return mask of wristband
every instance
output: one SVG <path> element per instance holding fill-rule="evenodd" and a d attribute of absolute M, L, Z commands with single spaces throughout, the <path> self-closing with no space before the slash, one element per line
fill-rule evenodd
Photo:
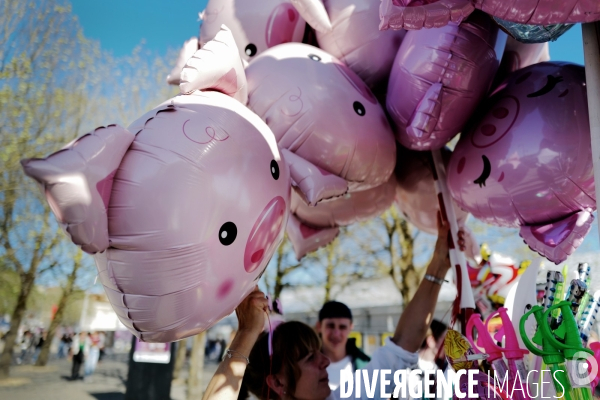
<path fill-rule="evenodd" d="M 223 356 L 222 361 L 224 361 L 226 357 L 230 359 L 234 357 L 244 359 L 247 363 L 248 364 L 250 363 L 249 358 L 242 354 L 242 353 L 229 349 L 227 349 Z"/>
<path fill-rule="evenodd" d="M 439 278 L 429 274 L 425 274 L 423 278 L 431 282 L 441 285 L 445 282 L 447 282 L 446 280 Z"/>

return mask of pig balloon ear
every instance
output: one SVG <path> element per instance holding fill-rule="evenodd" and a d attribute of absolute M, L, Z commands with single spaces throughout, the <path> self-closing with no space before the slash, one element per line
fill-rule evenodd
<path fill-rule="evenodd" d="M 231 31 L 223 24 L 219 31 L 212 40 L 208 42 L 191 57 L 186 63 L 181 73 L 180 92 L 188 95 L 196 90 L 212 90 L 221 92 L 232 97 L 246 105 L 248 97 L 247 82 L 243 65 Z"/>
<path fill-rule="evenodd" d="M 291 0 L 291 2 L 303 19 L 314 29 L 322 33 L 326 33 L 332 31 L 332 26 L 327 12 L 322 1 L 320 0 Z"/>
<path fill-rule="evenodd" d="M 181 81 L 181 72 L 185 65 L 188 59 L 192 57 L 199 48 L 198 37 L 193 37 L 185 42 L 180 52 L 175 65 L 169 74 L 166 80 L 168 84 L 173 85 L 179 85 Z"/>
<path fill-rule="evenodd" d="M 109 245 L 107 210 L 115 174 L 126 152 L 135 136 L 126 129 L 117 125 L 111 125 L 98 129 L 77 139 L 61 150 L 43 159 L 27 159 L 21 160 L 25 173 L 37 181 L 42 187 L 43 192 L 56 218 L 70 236 L 73 242 L 81 247 L 83 251 L 92 254 L 104 251 Z"/>

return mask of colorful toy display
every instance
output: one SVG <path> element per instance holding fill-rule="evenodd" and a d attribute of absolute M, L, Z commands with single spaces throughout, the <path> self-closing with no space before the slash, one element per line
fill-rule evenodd
<path fill-rule="evenodd" d="M 540 63 L 515 72 L 492 94 L 469 130 L 462 136 L 453 153 L 448 169 L 448 184 L 453 197 L 462 208 L 482 220 L 494 225 L 520 227 L 520 234 L 529 246 L 555 263 L 563 262 L 579 245 L 589 230 L 593 217 L 591 213 L 596 208 L 584 71 L 580 66 L 564 63 Z"/>
<path fill-rule="evenodd" d="M 172 98 L 145 114 L 127 128 L 111 125 L 83 136 L 63 149 L 44 159 L 23 160 L 24 171 L 40 183 L 58 221 L 65 227 L 73 242 L 94 255 L 100 280 L 111 303 L 121 322 L 140 339 L 147 342 L 169 342 L 197 334 L 232 312 L 254 287 L 283 236 L 290 206 L 290 172 L 267 125 L 232 95 L 243 99 L 246 84 L 240 59 L 230 31 L 223 27 L 214 40 L 208 43 L 194 55 L 191 67 L 184 68 L 181 78 L 196 89 L 189 94 Z"/>
<path fill-rule="evenodd" d="M 507 35 L 499 31 L 498 27 L 490 17 L 481 12 L 475 12 L 460 25 L 450 24 L 438 29 L 429 29 L 407 32 L 394 61 L 389 81 L 386 102 L 387 111 L 393 121 L 397 139 L 405 147 L 416 150 L 428 150 L 441 148 L 461 130 L 490 87 L 499 65 Z"/>

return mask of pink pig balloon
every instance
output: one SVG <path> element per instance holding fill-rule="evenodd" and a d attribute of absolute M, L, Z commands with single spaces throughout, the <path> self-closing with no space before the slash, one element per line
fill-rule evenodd
<path fill-rule="evenodd" d="M 199 48 L 199 43 L 197 37 L 192 37 L 186 41 L 182 47 L 179 54 L 175 65 L 169 74 L 166 79 L 167 83 L 171 85 L 179 85 L 181 80 L 181 72 L 185 65 L 188 59 L 192 57 Z"/>
<path fill-rule="evenodd" d="M 550 61 L 549 48 L 548 43 L 534 43 L 528 44 L 520 42 L 508 35 L 505 48 L 498 71 L 495 78 L 495 82 L 501 82 L 512 72 L 540 62 Z"/>
<path fill-rule="evenodd" d="M 600 20 L 600 2 L 592 0 L 533 0 L 529 1 L 519 0 L 382 0 L 380 8 L 380 29 L 404 29 L 417 30 L 423 28 L 439 28 L 451 22 L 460 23 L 465 18 L 476 8 L 501 19 L 517 23 L 537 25 L 547 25 L 563 23 L 584 23 Z"/>
<path fill-rule="evenodd" d="M 418 229 L 431 234 L 437 234 L 437 214 L 439 210 L 439 204 L 430 159 L 432 155 L 428 152 L 412 151 L 399 146 L 395 174 L 397 182 L 395 201 L 398 207 L 406 218 L 410 222 Z M 463 226 L 469 214 L 454 206 L 459 225 Z M 448 148 L 444 148 L 442 153 L 446 166 L 449 161 L 451 152 Z"/>
<path fill-rule="evenodd" d="M 230 87 L 234 81 L 239 89 L 246 85 L 240 58 L 230 32 L 223 28 L 214 40 L 193 56 L 192 65 L 183 69 L 183 78 L 197 77 L 194 82 L 206 85 L 188 95 L 178 96 L 165 102 L 138 119 L 127 129 L 112 125 L 82 137 L 64 149 L 44 159 L 23 160 L 23 165 L 27 174 L 40 182 L 59 222 L 65 226 L 73 241 L 94 255 L 100 280 L 115 311 L 125 326 L 144 342 L 169 342 L 197 334 L 232 312 L 254 287 L 282 238 L 289 212 L 290 180 L 289 169 L 282 159 L 272 133 L 264 122 L 233 97 L 214 90 Z M 197 75 L 187 70 L 209 66 L 213 69 L 200 69 Z M 205 75 L 211 75 L 214 80 L 200 79 Z M 242 75 L 228 74 L 232 71 L 242 71 Z"/>
<path fill-rule="evenodd" d="M 456 146 L 448 168 L 448 184 L 452 195 L 462 208 L 485 222 L 500 226 L 521 227 L 520 234 L 531 248 L 556 263 L 564 261 L 579 245 L 589 230 L 593 218 L 590 212 L 596 208 L 584 68 L 569 63 L 540 63 L 515 72 L 491 95 L 480 115 Z"/>
<path fill-rule="evenodd" d="M 433 235 L 437 235 L 437 214 L 439 210 L 439 203 L 432 170 L 431 153 L 427 152 L 411 151 L 399 145 L 395 173 L 397 184 L 395 194 L 395 201 L 398 208 L 407 220 L 418 229 Z M 463 211 L 454 203 L 454 209 L 458 224 L 465 233 L 465 254 L 470 259 L 474 259 L 475 255 L 479 253 L 479 246 L 473 234 L 466 224 L 469 214 Z M 447 148 L 442 148 L 442 155 L 447 166 L 450 159 L 451 151 Z"/>
<path fill-rule="evenodd" d="M 302 42 L 307 22 L 315 29 L 319 31 L 327 31 L 332 28 L 321 0 L 262 0 L 258 1 L 246 0 L 209 0 L 205 10 L 201 14 L 202 24 L 200 28 L 200 44 L 205 43 L 213 38 L 223 24 L 230 28 L 240 52 L 240 55 L 244 61 L 248 62 L 267 49 L 276 45 L 289 42 Z"/>
<path fill-rule="evenodd" d="M 298 259 L 302 258 L 306 254 L 326 245 L 334 239 L 339 232 L 339 227 L 370 219 L 380 215 L 392 205 L 395 197 L 395 190 L 397 183 L 393 174 L 388 181 L 376 187 L 366 190 L 355 192 L 350 192 L 344 196 L 320 203 L 314 207 L 308 206 L 302 196 L 295 190 L 292 195 L 291 206 L 292 214 L 288 223 L 287 233 Z"/>
<path fill-rule="evenodd" d="M 329 31 L 316 33 L 319 47 L 343 62 L 361 78 L 369 87 L 373 88 L 378 84 L 387 81 L 396 52 L 405 34 L 404 30 L 390 31 L 379 31 L 378 26 L 379 0 L 325 0 L 324 4 L 333 28 Z"/>
<path fill-rule="evenodd" d="M 253 60 L 246 69 L 248 79 L 249 107 L 261 117 L 273 131 L 280 147 L 288 150 L 296 156 L 291 162 L 293 184 L 298 187 L 302 181 L 316 188 L 311 193 L 327 193 L 322 195 L 311 195 L 301 187 L 309 203 L 314 204 L 325 198 L 343 195 L 347 190 L 356 191 L 378 186 L 386 182 L 392 173 L 395 163 L 395 141 L 384 112 L 375 97 L 362 80 L 345 65 L 321 49 L 298 43 L 286 43 L 268 50 Z"/>
<path fill-rule="evenodd" d="M 394 62 L 388 86 L 386 106 L 390 116 L 395 123 L 397 137 L 401 144 L 410 149 L 419 150 L 440 149 L 454 136 L 459 133 L 489 88 L 499 65 L 507 34 L 500 32 L 494 21 L 488 15 L 478 12 L 473 14 L 460 25 L 451 24 L 438 29 L 431 29 L 407 32 Z"/>

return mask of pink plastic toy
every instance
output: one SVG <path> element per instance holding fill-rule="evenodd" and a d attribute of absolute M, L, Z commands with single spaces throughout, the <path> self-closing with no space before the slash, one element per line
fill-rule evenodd
<path fill-rule="evenodd" d="M 201 14 L 202 24 L 200 30 L 200 44 L 205 43 L 213 38 L 223 24 L 230 28 L 240 52 L 240 55 L 244 61 L 249 62 L 266 49 L 282 43 L 302 41 L 307 23 L 318 31 L 325 32 L 331 30 L 331 25 L 321 0 L 262 0 L 258 1 L 246 0 L 209 0 L 205 10 Z"/>
<path fill-rule="evenodd" d="M 346 66 L 327 53 L 315 47 L 298 43 L 286 43 L 268 50 L 254 59 L 246 69 L 249 94 L 249 107 L 267 123 L 275 135 L 278 145 L 292 153 L 289 158 L 293 184 L 300 187 L 306 196 L 306 201 L 313 205 L 324 199 L 343 195 L 348 190 L 355 191 L 368 189 L 385 183 L 392 173 L 395 164 L 396 148 L 394 138 L 383 110 L 372 93 L 360 78 Z"/>
<path fill-rule="evenodd" d="M 527 372 L 523 360 L 524 356 L 530 352 L 521 348 L 515 331 L 506 308 L 502 307 L 487 317 L 484 325 L 479 314 L 473 314 L 470 318 L 467 325 L 467 337 L 472 346 L 488 355 L 487 361 L 491 364 L 497 374 L 505 380 L 508 372 L 509 391 L 512 395 L 512 399 L 517 400 L 529 400 L 529 396 L 523 386 L 527 384 Z M 492 338 L 490 331 L 490 322 L 495 316 L 499 316 L 502 322 L 502 326 L 499 332 Z M 477 331 L 478 335 L 476 342 L 473 338 L 474 329 Z M 497 345 L 504 339 L 504 347 Z M 503 359 L 503 354 L 508 362 L 508 368 Z"/>
<path fill-rule="evenodd" d="M 339 234 L 339 227 L 346 226 L 375 217 L 381 214 L 391 206 L 395 197 L 395 190 L 397 183 L 393 174 L 388 181 L 381 185 L 370 189 L 356 192 L 350 192 L 342 197 L 320 203 L 314 207 L 308 206 L 300 194 L 295 190 L 292 195 L 291 206 L 292 214 L 288 223 L 287 232 L 288 237 L 292 244 L 298 260 L 308 253 L 316 250 L 332 241 Z"/>
<path fill-rule="evenodd" d="M 590 212 L 596 208 L 584 68 L 576 65 L 564 63 L 540 63 L 515 72 L 493 93 L 468 131 L 462 136 L 453 153 L 448 170 L 448 182 L 452 195 L 461 207 L 483 221 L 500 226 L 520 227 L 520 234 L 531 248 L 556 263 L 562 262 L 578 247 L 589 230 L 593 218 Z"/>
<path fill-rule="evenodd" d="M 405 34 L 404 30 L 388 31 L 379 31 L 378 26 L 379 0 L 325 0 L 324 4 L 333 28 L 329 31 L 323 32 L 317 32 L 317 39 L 320 47 L 344 63 L 360 77 L 368 86 L 372 88 L 381 83 L 385 85 L 389 75 L 396 52 Z"/>
<path fill-rule="evenodd" d="M 245 79 L 238 52 L 230 32 L 224 27 L 216 38 L 196 53 L 181 75 L 188 84 L 196 83 L 198 91 L 168 100 L 138 119 L 127 129 L 114 125 L 98 129 L 46 158 L 22 160 L 26 173 L 41 183 L 47 199 L 60 223 L 64 226 L 74 242 L 90 253 L 94 253 L 99 278 L 115 311 L 125 326 L 144 342 L 167 342 L 181 339 L 201 332 L 232 312 L 253 288 L 282 238 L 289 212 L 290 180 L 289 169 L 283 161 L 272 133 L 266 124 L 237 100 L 222 91 L 244 98 Z"/>
<path fill-rule="evenodd" d="M 483 13 L 476 12 L 460 25 L 450 24 L 438 29 L 430 29 L 408 32 L 405 37 L 394 61 L 387 92 L 386 106 L 390 116 L 395 123 L 396 135 L 401 144 L 410 149 L 419 150 L 440 149 L 454 136 L 459 133 L 489 88 L 499 65 L 499 60 L 502 55 L 506 38 L 491 18 Z"/>
<path fill-rule="evenodd" d="M 381 23 L 379 29 L 410 29 L 414 30 L 444 26 L 450 22 L 459 23 L 465 18 L 476 8 L 501 19 L 524 24 L 545 25 L 564 23 L 577 23 L 592 22 L 600 19 L 600 2 L 592 0 L 533 0 L 529 1 L 519 0 L 382 0 L 380 10 Z"/>

